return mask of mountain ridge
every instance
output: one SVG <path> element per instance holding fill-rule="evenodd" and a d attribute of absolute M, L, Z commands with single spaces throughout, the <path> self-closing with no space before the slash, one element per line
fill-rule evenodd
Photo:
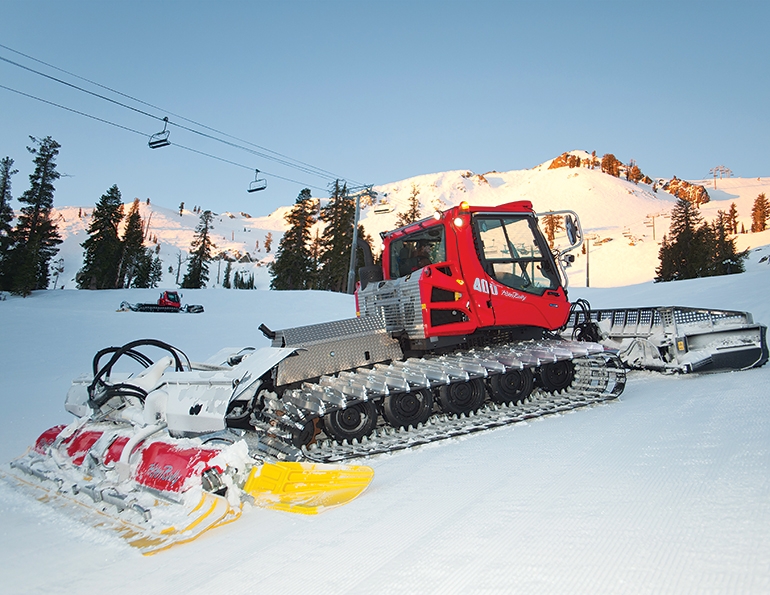
<path fill-rule="evenodd" d="M 468 170 L 454 170 L 422 175 L 372 187 L 376 198 L 362 200 L 360 221 L 369 236 L 375 239 L 375 251 L 379 250 L 378 235 L 395 227 L 398 214 L 406 210 L 412 193 L 417 191 L 422 217 L 464 201 L 483 206 L 522 200 L 530 200 L 537 212 L 570 209 L 578 214 L 586 235 L 588 254 L 577 251 L 575 264 L 569 269 L 570 285 L 581 286 L 611 287 L 646 282 L 654 279 L 660 241 L 668 231 L 668 214 L 678 198 L 662 190 L 664 179 L 655 179 L 654 184 L 636 183 L 585 167 L 550 167 L 555 158 L 528 169 L 504 172 L 490 171 L 479 174 Z M 212 235 L 218 252 L 224 252 L 237 260 L 233 270 L 253 272 L 257 289 L 268 289 L 270 280 L 267 266 L 273 259 L 281 236 L 287 227 L 283 216 L 293 207 L 288 204 L 264 216 L 255 216 L 242 212 L 216 213 Z M 140 202 L 140 212 L 147 229 L 146 236 L 151 243 L 157 237 L 158 253 L 163 263 L 162 287 L 174 287 L 186 270 L 184 259 L 191 243 L 199 217 L 197 213 L 155 205 L 148 199 Z M 711 200 L 699 208 L 706 221 L 715 220 L 718 210 L 727 211 L 734 201 L 739 213 L 739 224 L 749 230 L 751 206 L 758 193 L 770 194 L 770 178 L 727 178 L 690 181 L 707 187 Z M 82 247 L 93 206 L 62 206 L 54 209 L 64 243 L 53 261 L 60 261 L 64 271 L 52 281 L 51 287 L 76 288 L 75 275 L 82 266 Z M 770 230 L 757 234 L 738 234 L 736 244 L 741 249 L 770 244 Z M 220 260 L 210 265 L 209 287 L 221 287 L 224 270 Z M 583 151 L 571 151 L 566 154 L 587 158 L 591 155 Z M 268 239 L 272 240 L 269 253 L 265 244 Z M 321 203 L 329 199 L 321 196 Z"/>

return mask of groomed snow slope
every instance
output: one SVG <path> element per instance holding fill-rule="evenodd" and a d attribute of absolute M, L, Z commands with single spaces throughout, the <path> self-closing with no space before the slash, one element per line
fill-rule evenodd
<path fill-rule="evenodd" d="M 249 508 L 237 523 L 212 531 L 196 541 L 146 559 L 111 535 L 79 524 L 37 502 L 23 499 L 0 481 L 0 584 L 4 593 L 142 593 L 147 595 L 231 593 L 684 593 L 768 593 L 770 580 L 770 366 L 758 370 L 703 376 L 669 376 L 633 372 L 625 392 L 616 402 L 374 459 L 375 479 L 367 491 L 349 505 L 312 517 Z M 21 453 L 46 427 L 70 420 L 62 405 L 71 378 L 90 369 L 92 355 L 100 348 L 149 336 L 178 345 L 194 359 L 203 359 L 223 346 L 267 344 L 256 329 L 260 322 L 278 328 L 347 317 L 354 311 L 352 297 L 318 292 L 188 291 L 185 301 L 204 304 L 206 313 L 195 315 L 115 312 L 121 300 L 146 301 L 155 291 L 96 291 L 44 291 L 0 302 L 2 381 L 0 388 L 0 460 L 4 463 Z M 728 277 L 603 289 L 571 289 L 571 298 L 588 297 L 596 307 L 673 304 L 751 310 L 757 321 L 769 323 L 770 264 L 758 262 L 770 249 L 753 251 L 747 273 Z"/>

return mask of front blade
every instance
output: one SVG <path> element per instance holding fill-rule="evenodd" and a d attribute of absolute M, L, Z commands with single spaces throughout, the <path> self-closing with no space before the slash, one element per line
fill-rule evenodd
<path fill-rule="evenodd" d="M 330 508 L 345 504 L 353 499 L 366 489 L 374 476 L 373 468 L 366 466 L 343 466 L 294 462 L 265 463 L 252 469 L 244 486 L 244 491 L 253 497 L 257 506 L 301 514 L 316 514 Z"/>
<path fill-rule="evenodd" d="M 230 505 L 226 498 L 200 490 L 200 497 L 187 498 L 187 502 L 175 503 L 155 498 L 148 508 L 150 514 L 147 520 L 132 510 L 121 510 L 104 502 L 97 502 L 83 493 L 76 494 L 60 487 L 54 482 L 42 481 L 37 478 L 24 476 L 14 471 L 10 473 L 0 472 L 0 477 L 21 492 L 59 510 L 78 521 L 101 530 L 112 531 L 144 555 L 150 555 L 178 544 L 192 541 L 208 530 L 235 520 L 240 516 L 241 510 Z"/>

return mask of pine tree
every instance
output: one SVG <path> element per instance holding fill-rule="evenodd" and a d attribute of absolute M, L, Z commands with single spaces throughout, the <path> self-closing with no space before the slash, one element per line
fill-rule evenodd
<path fill-rule="evenodd" d="M 752 233 L 766 230 L 767 228 L 768 219 L 770 219 L 770 204 L 767 199 L 765 194 L 761 193 L 754 201 L 751 214 L 752 222 L 750 230 Z"/>
<path fill-rule="evenodd" d="M 601 171 L 615 177 L 619 177 L 619 171 L 620 163 L 612 153 L 603 155 L 601 162 Z"/>
<path fill-rule="evenodd" d="M 639 167 L 633 162 L 628 169 L 628 179 L 636 184 L 642 179 L 643 175 Z"/>
<path fill-rule="evenodd" d="M 121 244 L 121 254 L 117 286 L 119 288 L 128 288 L 133 286 L 139 268 L 146 255 L 143 244 L 144 236 L 143 224 L 139 210 L 139 200 L 135 198 L 126 218 L 126 223 Z"/>
<path fill-rule="evenodd" d="M 677 276 L 677 270 L 678 254 L 675 254 L 672 246 L 668 240 L 668 236 L 664 234 L 659 252 L 659 259 L 660 263 L 656 271 L 655 282 L 676 280 Z"/>
<path fill-rule="evenodd" d="M 545 215 L 543 218 L 543 229 L 548 240 L 550 249 L 554 249 L 555 234 L 560 230 L 564 229 L 564 225 L 562 217 L 557 215 Z"/>
<path fill-rule="evenodd" d="M 12 196 L 11 188 L 12 184 L 11 177 L 19 171 L 12 168 L 14 160 L 9 157 L 5 157 L 0 162 L 0 242 L 2 242 L 10 236 L 14 214 L 11 204 Z M 0 247 L 4 247 L 2 243 Z"/>
<path fill-rule="evenodd" d="M 232 265 L 231 261 L 228 258 L 226 265 L 224 275 L 224 279 L 222 284 L 223 288 L 227 288 L 228 289 L 232 287 L 231 283 Z"/>
<path fill-rule="evenodd" d="M 726 228 L 727 232 L 734 235 L 738 233 L 738 214 L 736 205 L 733 201 L 726 216 Z"/>
<path fill-rule="evenodd" d="M 299 194 L 291 211 L 285 216 L 285 220 L 290 227 L 284 234 L 279 243 L 275 259 L 270 265 L 270 272 L 273 277 L 270 285 L 271 289 L 281 290 L 310 289 L 314 287 L 316 268 L 316 264 L 311 253 L 311 228 L 316 222 L 316 202 L 312 200 L 310 190 L 306 187 Z"/>
<path fill-rule="evenodd" d="M 53 200 L 55 189 L 53 183 L 61 176 L 56 170 L 55 160 L 61 146 L 49 136 L 41 140 L 30 136 L 34 147 L 27 147 L 28 151 L 34 155 L 35 170 L 30 175 L 30 188 L 18 199 L 23 205 L 17 224 L 11 234 L 11 246 L 7 271 L 10 272 L 10 284 L 12 292 L 26 296 L 34 289 L 46 289 L 49 282 L 49 262 L 58 251 L 58 245 L 62 242 L 56 225 L 52 219 Z"/>
<path fill-rule="evenodd" d="M 213 219 L 213 215 L 211 211 L 207 210 L 201 213 L 200 217 L 191 246 L 187 272 L 184 277 L 181 285 L 183 288 L 194 289 L 205 288 L 208 280 L 208 263 L 212 257 L 212 250 L 216 247 L 213 243 L 211 237 L 210 232 L 213 228 L 212 223 Z"/>
<path fill-rule="evenodd" d="M 14 160 L 9 157 L 5 157 L 0 162 L 0 289 L 8 289 L 6 281 L 10 272 L 6 273 L 6 267 L 9 255 L 9 249 L 11 245 L 12 222 L 14 217 L 14 213 L 11 204 L 12 197 L 11 188 L 12 182 L 11 177 L 19 171 L 12 168 Z"/>
<path fill-rule="evenodd" d="M 162 263 L 157 254 L 154 255 L 152 249 L 145 249 L 137 264 L 135 276 L 133 282 L 133 287 L 140 288 L 156 288 L 162 279 Z"/>
<path fill-rule="evenodd" d="M 236 271 L 233 283 L 233 288 L 238 289 L 255 289 L 254 272 L 248 273 Z"/>
<path fill-rule="evenodd" d="M 319 281 L 319 289 L 341 292 L 345 292 L 347 288 L 347 280 L 353 232 L 353 221 L 355 213 L 355 207 L 354 202 L 348 195 L 346 183 L 336 180 L 332 188 L 330 201 L 321 211 L 321 220 L 326 224 L 321 242 Z"/>
<path fill-rule="evenodd" d="M 118 284 L 122 246 L 118 230 L 123 217 L 123 207 L 122 198 L 117 185 L 113 185 L 100 199 L 93 211 L 91 221 L 87 230 L 89 237 L 81 245 L 84 249 L 84 264 L 77 276 L 78 289 L 105 289 L 116 288 Z"/>
<path fill-rule="evenodd" d="M 245 273 L 236 272 L 234 281 L 232 286 L 236 289 L 254 289 L 255 287 L 254 276 L 253 272 L 249 273 Z"/>
<path fill-rule="evenodd" d="M 314 285 L 310 288 L 315 289 L 319 289 L 318 280 L 318 272 L 320 269 L 320 258 L 322 250 L 321 243 L 322 242 L 320 230 L 316 226 L 315 234 L 310 245 L 310 254 L 314 270 L 316 271 Z M 319 209 L 320 207 L 320 199 L 319 201 Z"/>
<path fill-rule="evenodd" d="M 396 227 L 400 227 L 408 225 L 421 219 L 420 210 L 420 205 L 418 197 L 420 191 L 413 182 L 410 196 L 408 200 L 408 207 L 406 211 L 397 215 Z"/>
<path fill-rule="evenodd" d="M 358 238 L 366 242 L 369 246 L 369 251 L 374 256 L 373 243 L 373 239 L 371 235 L 367 234 L 363 226 L 359 224 L 358 229 Z M 365 259 L 363 248 L 358 247 L 356 255 L 356 263 L 358 263 L 357 269 L 364 265 Z M 374 264 L 378 265 L 380 264 L 382 255 L 380 254 L 373 258 Z M 358 270 L 356 270 L 356 277 L 358 280 Z"/>
<path fill-rule="evenodd" d="M 718 215 L 712 226 L 714 242 L 713 248 L 711 274 L 714 275 L 723 275 L 741 273 L 745 271 L 743 262 L 748 256 L 748 250 L 738 253 L 736 249 L 734 238 L 729 238 L 729 217 L 719 210 Z"/>
<path fill-rule="evenodd" d="M 713 229 L 704 222 L 696 206 L 688 201 L 679 199 L 672 210 L 670 230 L 668 236 L 664 238 L 659 254 L 660 265 L 656 270 L 656 276 L 655 281 L 668 281 L 710 276 L 714 274 L 713 264 L 715 245 Z"/>
<path fill-rule="evenodd" d="M 64 258 L 60 258 L 55 261 L 50 268 L 54 279 L 54 291 L 57 287 L 59 278 L 65 272 L 64 262 Z"/>

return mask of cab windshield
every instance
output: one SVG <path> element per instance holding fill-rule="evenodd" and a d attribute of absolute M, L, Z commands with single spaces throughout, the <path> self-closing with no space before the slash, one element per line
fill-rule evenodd
<path fill-rule="evenodd" d="M 546 290 L 559 288 L 559 278 L 546 243 L 539 231 L 535 217 L 508 215 L 483 215 L 475 215 L 473 222 L 482 263 L 488 275 L 500 283 L 511 288 L 533 294 L 542 295 Z"/>

